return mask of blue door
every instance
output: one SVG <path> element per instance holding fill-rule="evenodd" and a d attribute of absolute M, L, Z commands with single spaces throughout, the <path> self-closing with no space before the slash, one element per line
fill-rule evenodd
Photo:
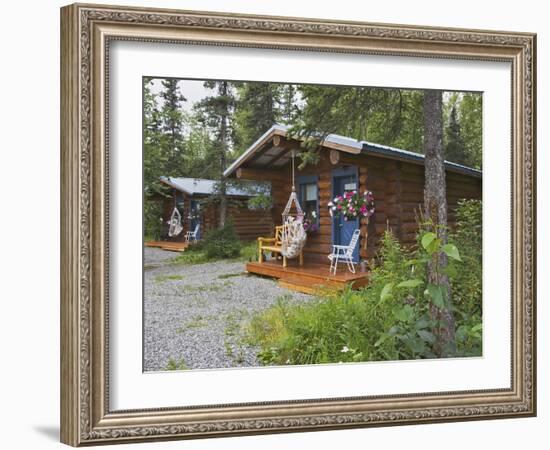
<path fill-rule="evenodd" d="M 337 195 L 343 195 L 347 191 L 357 191 L 358 187 L 357 182 L 357 167 L 350 167 L 343 169 L 338 169 L 333 171 L 333 180 L 332 184 L 333 188 L 333 198 Z M 349 219 L 345 220 L 343 215 L 333 217 L 333 243 L 339 245 L 349 245 L 353 233 L 359 226 L 359 218 L 352 220 Z M 354 262 L 359 262 L 359 245 L 356 245 L 353 255 Z"/>
<path fill-rule="evenodd" d="M 190 230 L 188 231 L 194 231 L 197 224 L 200 224 L 200 211 L 199 202 L 196 200 L 191 200 L 190 205 L 191 215 L 190 226 Z M 201 240 L 201 235 L 202 231 L 199 227 L 199 231 L 196 236 L 197 240 Z"/>

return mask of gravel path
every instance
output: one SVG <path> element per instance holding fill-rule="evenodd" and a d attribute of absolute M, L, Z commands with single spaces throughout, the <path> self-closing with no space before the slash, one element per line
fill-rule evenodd
<path fill-rule="evenodd" d="M 273 305 L 278 297 L 285 295 L 292 301 L 299 302 L 313 299 L 309 295 L 293 292 L 279 287 L 274 280 L 245 274 L 243 262 L 225 261 L 194 265 L 181 265 L 173 264 L 174 253 L 152 248 L 145 248 L 144 340 L 144 371 L 165 370 L 169 368 L 196 369 L 259 366 L 256 356 L 258 348 L 243 343 L 243 328 L 252 315 Z"/>

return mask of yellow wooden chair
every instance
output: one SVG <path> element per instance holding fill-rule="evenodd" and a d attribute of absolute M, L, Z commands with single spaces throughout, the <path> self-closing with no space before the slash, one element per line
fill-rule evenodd
<path fill-rule="evenodd" d="M 258 250 L 259 258 L 258 262 L 263 264 L 264 260 L 263 251 L 271 252 L 273 256 L 273 254 L 281 254 L 283 259 L 283 267 L 287 267 L 287 260 L 286 256 L 282 255 L 282 242 L 284 227 L 284 225 L 275 227 L 275 237 L 258 237 Z M 300 266 L 303 266 L 303 250 L 299 256 L 299 262 Z"/>

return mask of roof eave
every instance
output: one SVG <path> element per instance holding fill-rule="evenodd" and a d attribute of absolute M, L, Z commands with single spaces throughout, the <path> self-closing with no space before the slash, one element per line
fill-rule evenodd
<path fill-rule="evenodd" d="M 169 177 L 165 178 L 161 177 L 160 180 L 163 183 L 171 187 L 176 190 L 191 196 L 195 195 L 195 193 L 187 190 L 171 182 Z"/>
<path fill-rule="evenodd" d="M 286 131 L 282 127 L 278 125 L 274 125 L 269 129 L 252 144 L 250 145 L 248 149 L 235 160 L 223 173 L 224 177 L 228 177 L 235 174 L 236 170 L 249 159 L 257 150 L 259 148 L 266 143 L 275 135 L 286 135 Z"/>
<path fill-rule="evenodd" d="M 402 153 L 400 154 L 395 151 L 374 145 L 370 144 L 364 144 L 362 153 L 367 155 L 376 156 L 383 156 L 389 159 L 391 159 L 413 163 L 424 166 L 425 157 L 421 154 L 407 153 Z M 446 170 L 481 179 L 482 177 L 482 171 L 455 163 L 446 160 L 444 163 Z"/>

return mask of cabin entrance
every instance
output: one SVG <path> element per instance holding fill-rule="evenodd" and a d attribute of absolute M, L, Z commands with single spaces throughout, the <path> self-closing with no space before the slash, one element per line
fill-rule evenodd
<path fill-rule="evenodd" d="M 353 166 L 347 166 L 347 167 L 334 170 L 332 174 L 332 184 L 333 190 L 332 194 L 333 198 L 338 195 L 343 195 L 347 192 L 358 191 L 358 174 L 357 167 Z M 353 233 L 359 226 L 359 217 L 353 220 L 347 219 L 346 221 L 342 215 L 334 216 L 333 219 L 332 242 L 337 245 L 348 245 L 352 237 Z M 353 261 L 359 263 L 359 245 L 356 245 L 353 255 Z"/>
<path fill-rule="evenodd" d="M 189 231 L 195 231 L 198 224 L 199 226 L 198 231 L 196 236 L 196 240 L 200 240 L 202 232 L 200 224 L 201 224 L 200 215 L 200 203 L 196 200 L 190 200 L 190 212 L 189 216 L 190 220 L 190 227 Z"/>

